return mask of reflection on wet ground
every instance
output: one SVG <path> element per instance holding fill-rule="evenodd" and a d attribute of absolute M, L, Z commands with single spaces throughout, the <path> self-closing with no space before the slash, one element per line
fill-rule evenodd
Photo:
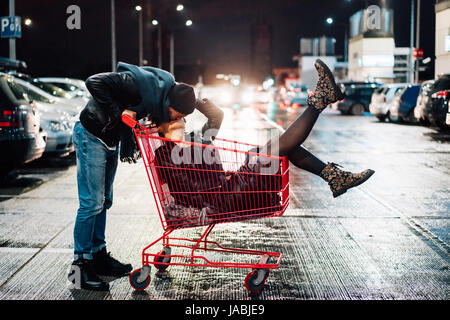
<path fill-rule="evenodd" d="M 257 297 L 249 295 L 244 287 L 244 278 L 250 270 L 235 268 L 204 268 L 170 266 L 165 277 L 159 277 L 152 266 L 150 286 L 143 292 L 133 291 L 127 277 L 110 280 L 110 291 L 105 293 L 67 290 L 66 286 L 67 270 L 73 256 L 73 224 L 78 204 L 76 188 L 76 169 L 74 160 L 59 165 L 33 163 L 21 169 L 16 179 L 0 189 L 0 263 L 0 299 L 54 299 L 59 300 L 90 299 L 126 299 L 130 300 L 167 299 L 237 300 L 316 299 L 449 299 L 450 240 L 449 160 L 450 146 L 446 133 L 426 127 L 380 123 L 372 116 L 343 116 L 333 110 L 324 110 L 304 146 L 324 161 L 336 162 L 353 171 L 371 168 L 377 172 L 367 183 L 334 200 L 327 184 L 316 176 L 292 166 L 290 170 L 290 205 L 283 217 L 217 225 L 209 239 L 231 247 L 281 252 L 283 256 L 279 269 L 272 270 L 261 295 Z M 161 235 L 162 229 L 143 163 L 131 165 L 120 163 L 114 185 L 114 206 L 108 211 L 107 234 L 108 250 L 119 260 L 132 263 L 135 270 L 142 266 L 142 249 Z M 250 108 L 238 110 L 226 109 L 220 137 L 251 143 L 266 143 L 269 131 L 287 127 L 304 110 L 272 109 L 268 106 L 261 106 L 262 115 Z M 174 231 L 177 237 L 197 239 L 203 230 L 191 228 Z M 216 257 L 222 261 L 245 261 L 251 257 L 234 255 Z M 173 254 L 189 254 L 175 248 Z M 193 123 L 201 127 L 200 117 Z"/>
<path fill-rule="evenodd" d="M 9 173 L 5 180 L 0 186 L 0 202 L 9 199 L 14 196 L 30 191 L 38 187 L 44 183 L 53 179 L 76 164 L 75 152 L 65 158 L 55 158 L 47 157 L 41 158 L 26 164 L 20 168 Z"/>

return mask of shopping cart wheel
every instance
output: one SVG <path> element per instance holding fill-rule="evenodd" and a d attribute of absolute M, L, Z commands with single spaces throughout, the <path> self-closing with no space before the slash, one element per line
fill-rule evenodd
<path fill-rule="evenodd" d="M 156 256 L 154 258 L 154 265 L 158 270 L 163 271 L 167 269 L 169 265 L 167 264 L 159 264 L 162 263 L 170 263 L 171 259 L 170 257 L 163 257 L 171 254 L 171 248 L 169 247 L 164 247 L 164 249 L 162 251 L 158 252 Z"/>
<path fill-rule="evenodd" d="M 256 294 L 260 293 L 263 289 L 265 285 L 265 282 L 269 275 L 270 271 L 269 269 L 256 269 L 251 272 L 246 276 L 245 281 L 245 285 L 246 289 L 250 291 L 251 293 Z"/>
<path fill-rule="evenodd" d="M 142 269 L 138 269 L 132 272 L 129 277 L 129 281 L 132 287 L 136 290 L 145 290 L 148 286 L 150 283 L 151 278 L 150 277 L 150 267 L 145 265 Z"/>

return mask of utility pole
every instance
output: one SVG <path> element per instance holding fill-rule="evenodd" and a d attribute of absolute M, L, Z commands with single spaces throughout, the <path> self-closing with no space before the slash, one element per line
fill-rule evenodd
<path fill-rule="evenodd" d="M 116 72 L 117 60 L 116 52 L 115 29 L 115 0 L 111 0 L 111 56 L 112 68 L 112 72 Z"/>
<path fill-rule="evenodd" d="M 161 69 L 162 69 L 162 26 L 160 23 L 158 26 L 158 40 L 157 44 L 158 50 L 158 68 Z"/>
<path fill-rule="evenodd" d="M 16 42 L 15 37 L 11 37 L 10 39 L 9 37 L 9 58 L 15 60 L 16 58 Z M 14 17 L 15 15 L 15 0 L 9 0 L 9 16 Z"/>
<path fill-rule="evenodd" d="M 136 7 L 141 9 L 137 9 L 138 13 L 138 32 L 139 50 L 139 66 L 142 66 L 143 64 L 143 22 L 142 11 L 142 7 L 138 6 L 139 7 Z"/>
<path fill-rule="evenodd" d="M 413 58 L 414 38 L 414 1 L 416 0 L 411 0 L 411 10 L 410 39 L 410 56 L 408 62 L 408 81 L 409 83 L 413 83 L 414 79 L 414 62 Z"/>
<path fill-rule="evenodd" d="M 170 73 L 174 75 L 174 32 L 172 29 L 172 32 L 170 34 Z"/>
<path fill-rule="evenodd" d="M 421 0 L 417 0 L 417 23 L 416 30 L 416 48 L 420 49 L 420 16 L 421 4 Z M 419 81 L 419 57 L 417 57 L 415 63 L 415 83 L 418 83 Z"/>

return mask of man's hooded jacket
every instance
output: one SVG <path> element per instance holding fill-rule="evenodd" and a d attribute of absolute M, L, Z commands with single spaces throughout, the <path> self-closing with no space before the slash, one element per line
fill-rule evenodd
<path fill-rule="evenodd" d="M 169 73 L 161 69 L 150 67 L 140 67 L 126 63 L 118 62 L 118 72 L 102 73 L 91 76 L 86 81 L 86 85 L 92 97 L 80 114 L 80 120 L 83 126 L 91 133 L 100 139 L 109 147 L 117 146 L 121 141 L 120 156 L 121 161 L 136 161 L 140 154 L 132 130 L 121 122 L 121 113 L 126 109 L 136 112 L 136 120 L 145 117 L 150 117 L 156 123 L 169 121 L 168 109 L 169 105 L 169 92 L 175 84 L 174 77 Z"/>

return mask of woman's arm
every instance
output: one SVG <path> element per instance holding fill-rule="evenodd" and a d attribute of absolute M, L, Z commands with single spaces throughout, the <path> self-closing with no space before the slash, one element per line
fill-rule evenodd
<path fill-rule="evenodd" d="M 197 99 L 196 104 L 196 108 L 209 119 L 205 124 L 202 129 L 203 139 L 208 141 L 212 138 L 213 140 L 217 135 L 222 123 L 224 115 L 223 111 L 209 100 L 205 98 L 203 99 Z"/>

